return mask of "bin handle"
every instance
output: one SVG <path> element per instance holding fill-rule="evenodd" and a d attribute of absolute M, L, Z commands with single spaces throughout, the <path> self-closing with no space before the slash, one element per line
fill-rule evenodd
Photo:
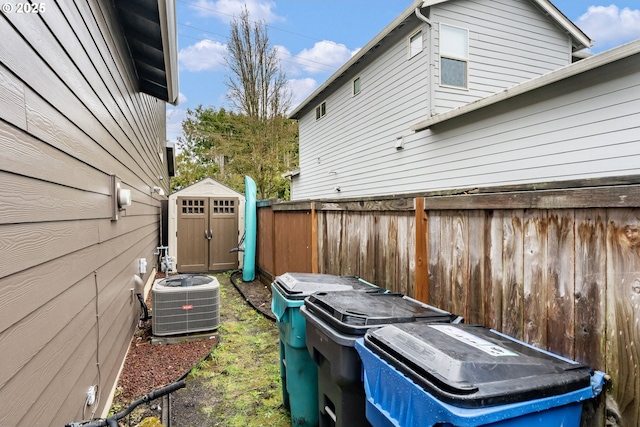
<path fill-rule="evenodd" d="M 334 424 L 337 423 L 337 418 L 335 414 L 329 407 L 330 406 L 325 406 L 324 409 L 331 419 L 333 420 Z"/>

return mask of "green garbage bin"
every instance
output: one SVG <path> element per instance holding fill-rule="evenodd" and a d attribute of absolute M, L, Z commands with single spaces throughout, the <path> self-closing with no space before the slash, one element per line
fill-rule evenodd
<path fill-rule="evenodd" d="M 272 284 L 272 300 L 271 309 L 276 317 L 280 340 L 280 361 L 284 406 L 291 411 L 292 426 L 317 427 L 318 423 L 318 412 L 317 395 L 318 385 L 317 366 L 307 350 L 306 341 L 306 320 L 300 313 L 300 308 L 304 303 L 304 299 L 316 292 L 323 291 L 337 291 L 358 290 L 374 292 L 385 292 L 381 289 L 355 276 L 341 276 L 322 274 L 298 273 L 286 273 L 277 277 Z"/>

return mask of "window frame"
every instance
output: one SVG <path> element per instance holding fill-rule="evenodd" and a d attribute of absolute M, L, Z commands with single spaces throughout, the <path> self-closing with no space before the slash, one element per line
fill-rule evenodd
<path fill-rule="evenodd" d="M 315 109 L 316 115 L 316 121 L 322 119 L 325 115 L 326 117 L 326 101 L 324 101 L 318 105 Z"/>
<path fill-rule="evenodd" d="M 408 36 L 407 41 L 407 50 L 408 48 L 407 56 L 409 60 L 421 53 L 424 49 L 424 42 L 423 29 L 421 28 Z M 420 45 L 419 50 L 414 53 L 413 48 L 412 42 L 416 37 L 420 37 Z"/>
<path fill-rule="evenodd" d="M 357 96 L 362 91 L 361 82 L 361 78 L 362 77 L 358 76 L 352 80 L 352 96 Z M 356 82 L 358 85 L 358 89 L 356 93 L 356 90 Z"/>
<path fill-rule="evenodd" d="M 469 62 L 470 64 L 469 55 L 469 29 L 445 23 L 439 23 L 439 56 L 440 60 L 439 79 L 440 86 L 450 88 L 464 90 L 469 90 Z M 443 53 L 443 27 L 449 27 L 458 30 L 462 30 L 466 33 L 465 42 L 466 57 L 447 53 Z M 465 66 L 465 86 L 460 86 L 443 82 L 443 58 L 457 61 L 464 62 Z"/>

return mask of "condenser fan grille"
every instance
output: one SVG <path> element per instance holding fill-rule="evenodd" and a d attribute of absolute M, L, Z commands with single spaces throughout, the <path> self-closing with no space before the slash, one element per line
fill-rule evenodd
<path fill-rule="evenodd" d="M 159 336 L 180 334 L 213 330 L 220 326 L 220 312 L 219 283 L 214 277 L 208 277 L 209 282 L 194 287 L 186 286 L 164 286 L 162 281 L 154 284 L 152 303 L 153 311 L 152 324 L 153 334 Z"/>

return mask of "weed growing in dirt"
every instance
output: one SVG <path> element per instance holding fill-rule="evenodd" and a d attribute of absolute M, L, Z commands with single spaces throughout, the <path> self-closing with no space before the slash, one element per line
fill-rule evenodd
<path fill-rule="evenodd" d="M 209 400 L 209 404 L 201 409 L 214 426 L 235 427 L 256 427 L 260 426 L 289 427 L 291 423 L 289 412 L 283 408 L 279 361 L 279 334 L 275 324 L 254 311 L 231 286 L 227 280 L 221 280 L 221 326 L 218 331 L 220 336 L 220 342 L 211 355 L 210 359 L 199 364 L 190 373 L 191 378 L 205 379 L 203 384 L 215 398 Z"/>

